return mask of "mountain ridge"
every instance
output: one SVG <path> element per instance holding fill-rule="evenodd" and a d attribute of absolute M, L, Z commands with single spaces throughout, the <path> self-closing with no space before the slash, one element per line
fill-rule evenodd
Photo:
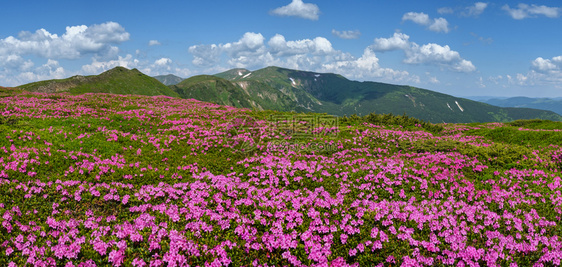
<path fill-rule="evenodd" d="M 35 82 L 18 86 L 18 88 L 28 91 L 49 93 L 64 92 L 68 92 L 74 94 L 78 94 L 91 92 L 96 93 L 129 94 L 147 95 L 151 96 L 158 95 L 162 95 L 178 97 L 177 93 L 172 90 L 154 78 L 148 76 L 136 69 L 130 70 L 124 67 L 116 67 L 96 75 L 84 76 L 78 75 L 63 79 L 55 79 Z"/>
<path fill-rule="evenodd" d="M 337 116 L 366 115 L 370 113 L 404 115 L 434 123 L 506 122 L 521 119 L 544 119 L 560 121 L 562 117 L 554 112 L 527 108 L 504 108 L 428 90 L 405 85 L 397 85 L 368 81 L 352 81 L 338 74 L 295 70 L 271 66 L 253 71 L 240 68 L 233 69 L 213 75 L 198 75 L 183 80 L 178 84 L 166 86 L 155 78 L 146 76 L 136 69 L 129 70 L 120 66 L 97 75 L 87 76 L 75 76 L 65 79 L 42 81 L 19 86 L 20 89 L 42 92 L 69 92 L 75 94 L 94 92 L 120 94 L 159 95 L 195 99 L 224 105 L 261 110 L 269 109 L 283 111 L 323 113 Z"/>
<path fill-rule="evenodd" d="M 237 107 L 261 110 L 270 109 L 286 111 L 294 111 L 303 112 L 306 110 L 296 107 L 293 101 L 282 93 L 259 82 L 251 81 L 230 81 L 214 75 L 197 75 L 184 80 L 180 84 L 169 86 L 183 98 L 193 98 L 198 100 Z M 281 103 L 277 106 L 275 103 Z"/>
<path fill-rule="evenodd" d="M 259 81 L 288 95 L 308 111 L 343 116 L 349 116 L 353 114 L 364 115 L 374 112 L 381 114 L 405 114 L 421 119 L 437 123 L 442 122 L 476 122 L 509 121 L 519 119 L 527 119 L 538 118 L 556 120 L 561 120 L 562 117 L 556 114 L 535 109 L 523 109 L 501 108 L 486 104 L 425 89 L 404 85 L 397 85 L 368 81 L 359 82 L 350 80 L 338 74 L 301 71 L 272 66 L 250 72 L 234 81 Z M 216 74 L 216 76 L 228 78 L 227 73 L 233 73 L 229 71 Z"/>

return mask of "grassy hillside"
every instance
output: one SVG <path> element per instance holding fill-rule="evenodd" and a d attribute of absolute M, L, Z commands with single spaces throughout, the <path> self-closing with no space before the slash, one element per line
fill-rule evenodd
<path fill-rule="evenodd" d="M 265 110 L 325 113 L 338 116 L 364 115 L 372 113 L 406 115 L 434 123 L 506 122 L 521 119 L 542 119 L 560 121 L 562 117 L 554 112 L 527 108 L 503 108 L 410 86 L 396 85 L 374 82 L 365 82 L 351 81 L 338 74 L 309 72 L 273 67 L 269 67 L 254 71 L 243 69 L 234 69 L 214 75 L 202 75 L 189 78 L 177 84 L 167 87 L 156 79 L 145 75 L 135 69 L 131 70 L 118 67 L 98 75 L 88 76 L 76 76 L 65 79 L 44 81 L 23 85 L 18 88 L 30 91 L 43 92 L 69 92 L 73 94 L 90 93 L 132 94 L 143 95 L 163 95 L 175 97 L 190 98 L 229 106 Z"/>
<path fill-rule="evenodd" d="M 230 71 L 216 75 L 238 82 L 245 81 L 260 82 L 278 90 L 291 98 L 300 106 L 311 112 L 326 113 L 341 116 L 349 116 L 353 114 L 364 115 L 374 112 L 381 114 L 405 114 L 420 119 L 437 123 L 444 122 L 459 122 L 463 123 L 478 122 L 505 122 L 520 119 L 533 119 L 562 120 L 561 116 L 549 111 L 533 109 L 502 108 L 479 102 L 413 87 L 373 82 L 365 82 L 351 81 L 338 74 L 307 72 L 274 67 L 269 67 L 240 75 L 235 75 L 238 71 Z"/>
<path fill-rule="evenodd" d="M 186 99 L 196 99 L 202 101 L 210 102 L 222 105 L 226 105 L 236 107 L 250 108 L 252 107 L 251 103 L 239 88 L 238 88 L 228 81 L 214 76 L 206 75 L 199 75 L 184 80 L 176 85 L 170 86 L 171 89 L 177 92 L 180 97 Z"/>
<path fill-rule="evenodd" d="M 178 94 L 154 78 L 148 76 L 135 69 L 130 70 L 123 67 L 117 67 L 97 75 L 87 76 L 75 76 L 65 79 L 48 80 L 22 85 L 18 87 L 27 91 L 52 93 L 55 92 L 68 92 L 72 94 L 95 93 L 127 94 L 144 95 L 152 96 L 159 95 L 178 97 Z"/>
<path fill-rule="evenodd" d="M 216 76 L 204 75 L 200 75 L 189 78 L 174 86 L 169 87 L 176 92 L 183 98 L 191 98 L 203 101 L 224 105 L 262 110 L 299 111 L 305 110 L 297 106 L 295 102 L 282 93 L 260 82 L 254 81 L 230 81 Z"/>
<path fill-rule="evenodd" d="M 249 71 L 249 70 L 241 68 L 236 68 L 217 74 L 213 75 L 224 79 L 233 81 L 234 80 L 238 80 L 244 78 L 242 77 L 247 77 L 246 75 L 252 72 Z"/>
<path fill-rule="evenodd" d="M 557 266 L 562 246 L 562 178 L 562 123 L 542 120 L 515 121 L 511 123 L 432 124 L 408 117 L 372 114 L 341 119 L 320 114 L 246 110 L 180 98 L 100 94 L 79 95 L 29 92 L 0 88 L 0 198 L 0 266 L 214 266 L 382 266 Z M 203 84 L 213 78 L 198 77 Z"/>

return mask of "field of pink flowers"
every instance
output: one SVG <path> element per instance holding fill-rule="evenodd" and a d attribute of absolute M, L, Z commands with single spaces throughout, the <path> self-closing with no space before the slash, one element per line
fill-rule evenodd
<path fill-rule="evenodd" d="M 560 218 L 562 211 L 562 147 L 556 145 L 540 146 L 531 143 L 501 142 L 469 133 L 510 129 L 531 136 L 538 133 L 560 135 L 560 130 L 536 131 L 504 124 L 444 125 L 443 132 L 427 132 L 423 128 L 341 122 L 337 127 L 315 127 L 297 139 L 294 133 L 281 130 L 272 117 L 299 118 L 298 114 L 250 111 L 196 101 L 162 97 L 125 96 L 101 94 L 72 95 L 10 92 L 5 89 L 0 104 L 0 266 L 443 266 L 543 266 L 560 265 L 562 250 Z"/>

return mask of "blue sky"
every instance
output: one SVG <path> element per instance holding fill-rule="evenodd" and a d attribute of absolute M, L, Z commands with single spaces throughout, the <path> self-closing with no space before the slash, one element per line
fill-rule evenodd
<path fill-rule="evenodd" d="M 3 3 L 0 18 L 0 86 L 14 86 L 39 80 L 100 73 L 118 65 L 138 69 L 150 76 L 172 73 L 184 78 L 199 74 L 213 74 L 237 67 L 253 70 L 271 65 L 309 71 L 339 73 L 352 80 L 385 82 L 410 85 L 458 96 L 506 96 L 561 97 L 562 93 L 562 8 L 557 1 L 497 2 L 451 1 L 382 1 L 360 0 L 336 1 L 301 0 L 189 1 L 104 1 L 10 1 Z"/>

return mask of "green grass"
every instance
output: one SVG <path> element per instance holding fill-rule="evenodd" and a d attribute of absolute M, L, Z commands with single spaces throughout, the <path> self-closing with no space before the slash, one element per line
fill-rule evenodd
<path fill-rule="evenodd" d="M 531 129 L 543 129 L 552 130 L 557 129 L 562 130 L 562 122 L 546 120 L 535 119 L 532 119 L 528 120 L 517 120 L 509 123 L 509 125 L 517 127 L 519 127 Z"/>
<path fill-rule="evenodd" d="M 560 127 L 559 123 L 546 122 L 544 123 L 535 123 L 532 129 L 539 131 L 518 130 L 520 127 L 511 126 L 491 129 L 484 129 L 470 130 L 465 134 L 481 136 L 495 142 L 499 142 L 516 145 L 527 146 L 535 148 L 548 146 L 552 144 L 562 144 L 562 131 L 553 131 L 549 129 L 552 127 Z M 542 129 L 545 131 L 540 131 Z"/>
<path fill-rule="evenodd" d="M 234 149 L 220 145 L 204 148 L 187 142 L 208 138 L 204 134 L 170 144 L 170 150 L 158 150 L 152 145 L 122 137 L 115 141 L 107 141 L 108 134 L 97 129 L 104 126 L 109 130 L 143 136 L 143 141 L 159 137 L 161 146 L 172 135 L 181 137 L 182 131 L 172 129 L 171 124 L 162 124 L 163 120 L 206 118 L 196 122 L 204 129 L 210 129 L 224 122 L 212 112 L 220 113 L 227 108 L 217 107 L 195 109 L 167 110 L 147 121 L 115 113 L 138 110 L 159 112 L 152 104 L 159 102 L 166 109 L 178 100 L 157 98 L 87 95 L 83 101 L 78 97 L 62 94 L 48 96 L 54 99 L 72 98 L 75 103 L 71 108 L 88 107 L 103 112 L 103 118 L 84 114 L 77 118 L 36 118 L 0 117 L 0 131 L 10 138 L 0 138 L 0 147 L 37 148 L 39 153 L 31 152 L 30 159 L 37 157 L 41 165 L 30 164 L 39 175 L 31 179 L 19 171 L 10 171 L 11 179 L 32 183 L 35 179 L 44 182 L 74 180 L 90 183 L 130 183 L 137 189 L 145 185 L 209 182 L 194 176 L 207 170 L 216 175 L 231 175 L 235 172 L 242 182 L 247 182 L 251 173 L 267 164 L 259 160 L 249 162 L 248 166 L 238 163 L 244 159 L 257 158 L 260 152 L 253 154 L 234 153 Z M 343 146 L 336 151 L 348 153 L 350 159 L 382 164 L 372 169 L 360 169 L 361 164 L 326 165 L 321 159 L 339 158 L 343 164 L 347 157 L 334 156 L 328 151 L 317 152 L 300 150 L 298 154 L 278 152 L 275 157 L 309 161 L 318 160 L 331 175 L 348 170 L 349 189 L 338 208 L 355 218 L 357 207 L 351 204 L 365 197 L 358 186 L 377 182 L 362 180 L 371 175 L 375 175 L 398 162 L 404 163 L 400 173 L 385 172 L 385 180 L 402 182 L 393 184 L 394 192 L 404 188 L 408 196 L 423 202 L 428 193 L 420 191 L 420 183 L 414 180 L 423 176 L 412 172 L 426 163 L 415 163 L 415 158 L 431 154 L 447 154 L 454 159 L 459 153 L 490 167 L 482 172 L 473 171 L 470 166 L 462 170 L 467 182 L 475 183 L 475 190 L 489 191 L 518 186 L 549 196 L 552 192 L 543 184 L 534 184 L 535 177 L 525 177 L 510 186 L 501 182 L 505 178 L 503 172 L 511 170 L 540 170 L 555 174 L 545 166 L 524 158 L 531 157 L 535 146 L 546 144 L 560 144 L 560 131 L 522 131 L 518 129 L 558 129 L 562 123 L 536 120 L 512 122 L 501 128 L 495 124 L 449 125 L 435 125 L 411 117 L 386 114 L 371 114 L 363 117 L 355 116 L 341 118 L 339 126 L 341 132 L 336 136 L 302 139 L 303 142 L 320 143 L 327 141 L 341 142 Z M 47 197 L 25 197 L 28 190 L 15 190 L 16 184 L 4 184 L 0 202 L 10 207 L 17 204 L 25 214 L 17 219 L 22 222 L 36 221 L 45 226 L 38 218 L 46 218 L 52 211 L 52 203 L 61 203 L 59 209 L 71 211 L 70 215 L 56 214 L 57 219 L 86 219 L 86 211 L 92 211 L 95 216 L 116 216 L 119 223 L 134 219 L 128 207 L 143 205 L 143 201 L 132 197 L 128 205 L 84 194 L 82 201 L 64 200 L 60 191 L 51 186 L 44 193 Z M 404 256 L 414 254 L 414 248 L 406 241 L 393 237 L 382 249 L 373 252 L 369 250 L 357 256 L 349 256 L 349 250 L 369 239 L 371 228 L 388 229 L 380 220 L 375 218 L 381 211 L 365 211 L 359 234 L 349 236 L 347 244 L 340 244 L 341 231 L 335 232 L 331 258 L 342 257 L 349 263 L 357 262 L 362 266 L 369 266 L 385 260 L 388 255 Z M 90 173 L 81 174 L 74 172 L 65 177 L 64 172 L 76 164 L 94 158 L 109 159 L 117 154 L 126 161 L 125 168 L 112 167 L 113 172 L 102 174 L 98 179 L 99 165 Z M 282 190 L 324 190 L 334 197 L 342 190 L 342 179 L 332 176 L 322 181 L 306 179 L 300 183 L 287 184 Z M 217 231 L 196 237 L 189 230 L 185 234 L 185 238 L 213 247 L 225 240 L 230 240 L 243 246 L 243 242 L 233 232 L 239 223 L 233 220 L 229 230 Z M 505 211 L 514 213 L 516 208 L 527 212 L 533 209 L 547 220 L 557 221 L 552 202 L 501 208 L 496 202 L 486 203 L 486 208 L 501 215 Z M 322 116 L 322 114 L 251 110 L 238 113 L 273 122 L 279 117 L 304 116 Z M 241 247 L 227 250 L 235 265 L 251 265 L 253 258 L 265 259 L 264 250 L 245 252 Z M 403 226 L 415 229 L 414 239 L 425 241 L 432 232 L 425 224 L 423 231 L 412 220 L 395 218 L 393 222 L 396 228 Z M 459 136 L 480 135 L 495 142 L 487 147 L 454 139 L 456 132 L 448 131 L 456 127 L 461 128 Z M 131 259 L 139 255 L 151 256 L 147 242 L 129 242 L 128 265 Z M 415 141 L 403 139 L 366 134 L 375 132 L 399 132 L 403 135 L 433 133 Z M 86 243 L 82 248 L 80 260 L 94 258 L 98 265 L 108 265 L 107 261 Z M 241 212 L 250 216 L 258 209 L 275 213 L 275 207 L 248 205 L 238 205 Z M 159 222 L 166 222 L 169 229 L 184 229 L 186 222 L 172 223 L 162 212 L 154 212 Z M 266 260 L 269 264 L 290 265 L 281 255 L 282 250 L 274 250 Z M 339 212 L 328 214 L 331 210 L 316 206 L 322 217 L 340 223 L 344 214 Z M 524 255 L 513 255 L 521 265 L 530 265 L 542 251 L 540 246 L 537 253 Z M 383 202 L 394 196 L 381 186 L 368 191 Z M 227 200 L 245 197 L 242 190 L 240 196 L 222 195 L 222 187 L 208 190 L 217 199 Z M 292 252 L 307 264 L 311 264 L 301 241 Z M 426 168 L 431 177 L 450 165 L 440 162 Z M 451 187 L 453 183 L 430 183 L 428 189 L 433 191 Z M 247 183 L 261 190 L 272 190 L 271 185 L 254 182 Z M 304 224 L 294 230 L 302 234 L 312 222 L 306 216 Z M 188 166 L 197 163 L 199 171 L 178 170 L 177 166 Z M 562 227 L 545 227 L 549 235 L 559 235 Z M 211 256 L 192 258 L 192 264 L 204 264 Z M 484 242 L 478 234 L 468 233 L 468 245 L 472 245 L 472 239 Z M 0 255 L 0 263 L 6 265 L 8 260 L 20 260 L 13 256 Z M 258 236 L 268 230 L 269 226 L 256 223 Z M 474 201 L 458 195 L 459 203 L 473 205 Z M 209 197 L 204 197 L 211 209 L 216 209 L 218 204 Z M 118 195 L 132 194 L 133 190 L 120 188 L 116 191 Z M 537 150 L 542 159 L 549 160 L 549 151 Z M 14 239 L 18 234 L 2 232 L 5 239 Z M 89 238 L 92 232 L 82 227 L 79 233 Z M 309 172 L 293 168 L 296 176 L 304 176 Z M 138 169 L 150 165 L 159 171 L 142 171 Z M 166 204 L 178 204 L 183 200 L 170 198 Z M 27 132 L 32 132 L 41 138 L 27 139 Z M 169 249 L 167 241 L 162 241 L 162 253 Z M 79 186 L 68 186 L 70 197 Z M 443 200 L 455 195 L 451 192 L 444 192 Z M 91 135 L 82 139 L 75 138 L 85 132 Z M 503 223 L 498 231 L 509 234 Z M 210 136 L 208 140 L 210 145 L 219 143 Z M 364 126 L 364 122 L 376 124 L 381 127 Z M 134 175 L 133 180 L 125 180 L 125 175 Z M 24 212 L 38 209 L 37 215 Z M 289 169 L 274 167 L 280 173 Z M 208 217 L 203 216 L 201 220 L 212 223 Z M 172 177 L 177 174 L 182 175 L 182 180 Z M 150 230 L 144 230 L 145 241 Z M 139 162 L 139 167 L 126 167 Z M 485 249 L 482 243 L 473 246 Z M 45 245 L 40 237 L 38 246 Z M 366 152 L 351 152 L 365 148 Z M 409 159 L 411 153 L 421 153 Z M 102 188 L 102 196 L 109 191 Z M 444 242 L 442 249 L 450 249 Z M 152 203 L 166 200 L 157 198 Z M 50 156 L 43 154 L 49 148 Z M 89 158 L 76 152 L 89 154 Z M 377 149 L 389 149 L 379 153 Z M 210 182 L 210 188 L 218 185 Z M 313 177 L 322 177 L 318 172 Z M 483 183 L 489 180 L 496 184 Z M 7 102 L 4 107 L 14 105 Z"/>
<path fill-rule="evenodd" d="M 29 91 L 47 91 L 51 92 L 66 91 L 72 94 L 95 93 L 106 93 L 128 95 L 149 95 L 147 96 L 163 95 L 175 97 L 179 97 L 178 94 L 154 78 L 145 75 L 136 69 L 131 70 L 121 67 L 117 67 L 99 75 L 85 76 L 81 77 L 75 76 L 66 79 L 50 80 L 36 82 L 19 86 L 19 88 Z M 49 86 L 49 90 L 44 88 Z"/>

